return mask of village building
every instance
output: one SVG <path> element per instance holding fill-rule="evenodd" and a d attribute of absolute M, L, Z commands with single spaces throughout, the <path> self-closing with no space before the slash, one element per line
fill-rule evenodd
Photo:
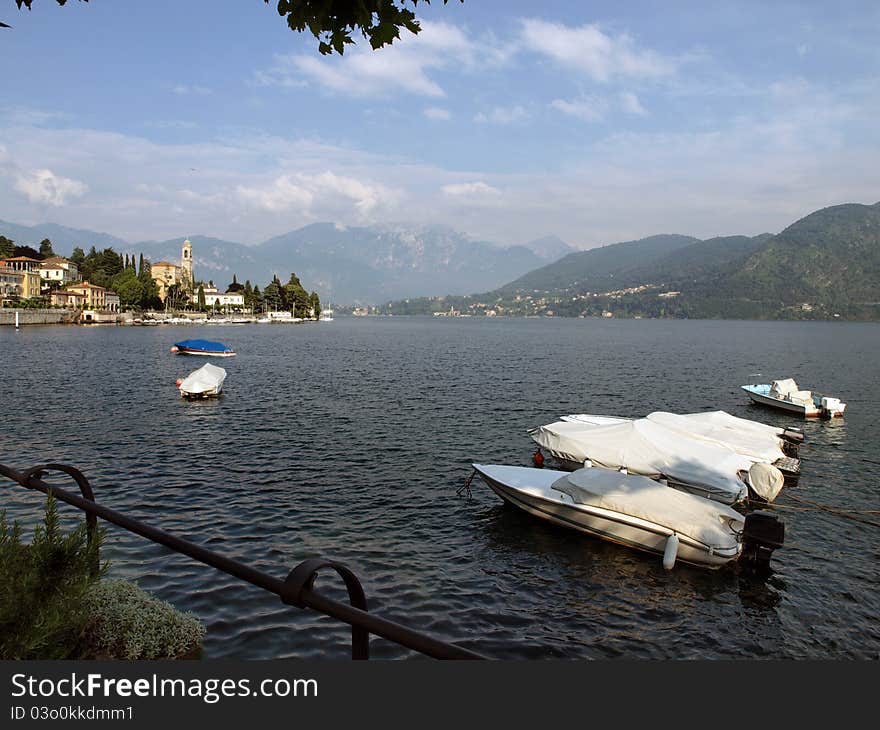
<path fill-rule="evenodd" d="M 192 244 L 187 238 L 182 244 L 180 264 L 164 261 L 160 261 L 151 265 L 151 275 L 157 285 L 159 298 L 164 302 L 169 288 L 176 285 L 186 290 L 192 290 L 194 280 L 193 267 Z"/>
<path fill-rule="evenodd" d="M 70 309 L 82 309 L 85 298 L 84 294 L 78 292 L 67 290 L 54 290 L 49 295 L 49 301 L 52 306 L 58 306 Z"/>
<path fill-rule="evenodd" d="M 13 261 L 10 259 L 0 260 L 0 296 L 4 302 L 31 298 L 40 296 L 40 276 L 38 271 L 25 268 L 17 268 L 5 265 L 6 261 Z"/>
<path fill-rule="evenodd" d="M 208 307 L 218 306 L 222 308 L 230 307 L 233 308 L 244 308 L 244 297 L 242 292 L 229 292 L 221 293 L 216 287 L 210 286 L 203 286 L 202 290 L 204 294 L 205 304 Z M 192 297 L 193 303 L 198 303 L 198 291 Z"/>
<path fill-rule="evenodd" d="M 23 256 L 16 256 L 3 259 L 0 259 L 0 267 L 10 268 L 16 271 L 31 271 L 38 270 L 40 265 L 43 263 L 41 260 Z"/>
<path fill-rule="evenodd" d="M 103 287 L 91 284 L 87 281 L 67 287 L 66 291 L 82 294 L 83 298 L 81 305 L 83 309 L 98 310 L 102 310 L 106 308 L 106 298 L 107 290 Z"/>
<path fill-rule="evenodd" d="M 50 284 L 57 284 L 63 286 L 79 280 L 79 272 L 78 265 L 74 262 L 62 257 L 55 256 L 44 260 L 39 264 L 38 270 L 42 279 Z"/>

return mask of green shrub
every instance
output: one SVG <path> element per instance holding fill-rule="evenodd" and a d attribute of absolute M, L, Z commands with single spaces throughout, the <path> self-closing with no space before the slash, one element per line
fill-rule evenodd
<path fill-rule="evenodd" d="M 119 580 L 101 580 L 109 565 L 99 563 L 98 555 L 105 533 L 99 529 L 91 542 L 84 519 L 66 535 L 62 533 L 56 500 L 49 494 L 42 524 L 36 527 L 31 544 L 22 541 L 22 530 L 18 524 L 8 525 L 5 511 L 0 511 L 0 659 L 74 659 L 78 658 L 129 659 L 181 658 L 198 654 L 205 631 L 197 616 L 180 612 L 168 603 L 151 596 L 132 583 Z"/>
<path fill-rule="evenodd" d="M 43 524 L 36 527 L 31 544 L 23 543 L 20 526 L 16 523 L 11 527 L 7 524 L 5 511 L 0 512 L 0 659 L 64 659 L 77 652 L 88 618 L 84 598 L 90 587 L 96 584 L 107 565 L 98 567 L 98 552 L 104 533 L 99 530 L 95 540 L 89 541 L 85 520 L 81 520 L 67 536 L 62 533 L 56 500 L 49 494 L 46 503 Z"/>
<path fill-rule="evenodd" d="M 91 586 L 84 599 L 91 619 L 84 636 L 86 658 L 149 659 L 182 658 L 196 655 L 200 650 L 205 631 L 200 621 L 194 614 L 181 612 L 170 604 L 147 593 L 134 584 L 123 580 L 106 580 Z"/>

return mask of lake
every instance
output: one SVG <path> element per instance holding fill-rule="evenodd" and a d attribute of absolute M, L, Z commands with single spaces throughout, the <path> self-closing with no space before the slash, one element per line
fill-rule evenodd
<path fill-rule="evenodd" d="M 800 506 L 787 493 L 837 507 L 877 510 L 879 459 L 874 421 L 880 409 L 880 325 L 854 323 L 562 319 L 337 317 L 333 322 L 292 325 L 0 328 L 1 462 L 20 470 L 46 462 L 70 463 L 91 478 L 98 501 L 283 578 L 299 561 L 316 555 L 346 563 L 361 577 L 372 612 L 496 658 L 880 658 L 880 529 Z M 786 545 L 774 553 L 771 576 L 760 582 L 731 567 L 715 572 L 679 565 L 667 573 L 656 558 L 549 525 L 504 505 L 480 480 L 473 480 L 471 500 L 457 494 L 474 462 L 530 465 L 534 446 L 525 431 L 574 411 L 638 417 L 655 410 L 682 412 L 717 410 L 778 425 L 805 426 L 801 483 L 779 496 L 779 512 L 786 524 Z M 132 578 L 162 598 L 198 614 L 206 625 L 205 658 L 347 658 L 351 630 L 334 619 L 284 606 L 271 595 L 109 525 L 104 556 L 112 562 L 111 575 Z M 845 420 L 805 422 L 751 405 L 739 385 L 793 376 L 802 387 L 829 393 L 848 403 Z M 238 357 L 212 361 L 229 371 L 221 400 L 182 402 L 174 383 L 207 360 L 169 354 L 175 340 L 218 339 L 237 349 Z M 32 525 L 38 516 L 41 497 L 3 479 L 2 502 L 12 516 Z M 373 657 L 410 657 L 408 651 L 374 637 Z M 342 597 L 329 573 L 318 580 L 320 590 Z"/>

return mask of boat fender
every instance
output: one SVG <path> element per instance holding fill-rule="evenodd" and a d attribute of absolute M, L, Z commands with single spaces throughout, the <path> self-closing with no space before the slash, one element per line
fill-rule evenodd
<path fill-rule="evenodd" d="M 586 468 L 591 468 L 593 465 L 591 459 L 588 458 L 584 460 L 583 467 Z"/>
<path fill-rule="evenodd" d="M 183 381 L 183 379 L 182 378 L 178 378 L 175 382 L 176 386 L 179 388 L 181 385 Z"/>
<path fill-rule="evenodd" d="M 171 353 L 177 353 L 179 350 L 180 349 L 176 346 L 172 346 L 169 351 Z"/>
<path fill-rule="evenodd" d="M 677 534 L 673 533 L 667 539 L 663 557 L 663 566 L 667 571 L 672 569 L 676 561 L 679 544 L 679 540 Z"/>
<path fill-rule="evenodd" d="M 536 450 L 533 456 L 533 462 L 536 468 L 542 468 L 544 464 L 544 458 L 540 448 Z"/>
<path fill-rule="evenodd" d="M 628 471 L 626 467 L 620 467 L 618 471 L 622 474 L 628 474 Z"/>

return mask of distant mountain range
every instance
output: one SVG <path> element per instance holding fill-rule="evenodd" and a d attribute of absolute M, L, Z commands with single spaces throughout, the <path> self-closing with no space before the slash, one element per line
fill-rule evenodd
<path fill-rule="evenodd" d="M 802 218 L 777 235 L 733 236 L 702 240 L 682 235 L 660 235 L 569 254 L 484 294 L 394 302 L 382 311 L 402 314 L 449 310 L 516 315 L 682 317 L 789 319 L 839 318 L 880 320 L 880 203 L 872 205 L 846 204 L 822 209 Z"/>
<path fill-rule="evenodd" d="M 494 288 L 575 249 L 556 237 L 547 237 L 523 246 L 503 246 L 476 240 L 445 226 L 408 227 L 391 226 L 347 227 L 328 223 L 316 223 L 253 246 L 202 236 L 188 236 L 192 243 L 196 277 L 225 288 L 235 275 L 240 283 L 248 280 L 262 287 L 275 275 L 285 282 L 294 271 L 308 290 L 318 291 L 323 300 L 341 304 L 375 304 L 398 298 L 458 294 Z M 36 246 L 47 237 L 58 254 L 69 255 L 75 247 L 102 249 L 110 246 L 119 253 L 144 256 L 151 261 L 179 261 L 182 236 L 170 240 L 130 243 L 113 235 L 52 224 L 24 226 L 0 220 L 0 232 L 20 245 Z"/>

